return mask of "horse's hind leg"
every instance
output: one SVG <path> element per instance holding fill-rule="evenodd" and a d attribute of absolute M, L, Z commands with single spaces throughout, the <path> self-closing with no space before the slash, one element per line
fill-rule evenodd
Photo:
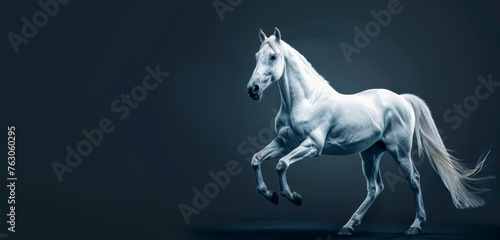
<path fill-rule="evenodd" d="M 411 235 L 415 235 L 421 233 L 421 223 L 425 222 L 426 218 L 420 184 L 420 176 L 417 170 L 412 161 L 410 152 L 412 143 L 410 139 L 399 144 L 397 148 L 391 149 L 388 146 L 388 151 L 394 158 L 401 169 L 410 187 L 414 194 L 414 198 L 416 206 L 416 216 L 414 221 L 406 233 L 406 234 Z"/>
<path fill-rule="evenodd" d="M 385 147 L 380 144 L 375 144 L 368 149 L 360 153 L 362 160 L 363 173 L 366 179 L 367 183 L 367 196 L 363 202 L 347 223 L 343 226 L 342 230 L 337 234 L 342 235 L 351 235 L 354 231 L 354 227 L 360 224 L 363 217 L 376 198 L 380 194 L 384 187 L 381 177 L 379 166 L 380 159 L 385 151 Z"/>

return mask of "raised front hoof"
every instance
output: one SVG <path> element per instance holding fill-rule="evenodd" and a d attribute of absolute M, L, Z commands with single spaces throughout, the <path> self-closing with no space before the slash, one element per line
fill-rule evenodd
<path fill-rule="evenodd" d="M 271 198 L 267 198 L 270 202 L 276 205 L 278 205 L 279 201 L 278 195 L 275 191 L 271 191 L 272 193 L 272 194 Z"/>
<path fill-rule="evenodd" d="M 406 235 L 416 235 L 420 234 L 421 230 L 420 228 L 416 227 L 410 227 L 406 233 Z"/>
<path fill-rule="evenodd" d="M 354 233 L 354 229 L 350 228 L 343 227 L 338 233 L 338 235 L 347 236 L 349 236 L 353 234 Z"/>
<path fill-rule="evenodd" d="M 302 196 L 299 194 L 295 192 L 293 192 L 292 195 L 292 199 L 289 199 L 292 203 L 298 206 L 301 206 L 302 202 Z"/>

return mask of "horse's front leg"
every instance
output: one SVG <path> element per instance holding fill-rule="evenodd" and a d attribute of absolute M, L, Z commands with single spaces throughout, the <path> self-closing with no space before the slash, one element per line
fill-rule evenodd
<path fill-rule="evenodd" d="M 286 179 L 286 171 L 291 164 L 311 157 L 316 156 L 319 150 L 317 145 L 309 138 L 301 143 L 301 145 L 293 150 L 288 154 L 281 159 L 280 160 L 276 167 L 279 176 L 280 184 L 280 193 L 293 203 L 299 206 L 302 204 L 302 199 L 301 195 L 295 192 L 292 193 Z"/>
<path fill-rule="evenodd" d="M 264 160 L 281 157 L 286 154 L 286 148 L 284 144 L 280 138 L 276 137 L 274 140 L 263 149 L 255 154 L 254 155 L 251 164 L 254 171 L 255 178 L 256 182 L 257 190 L 259 192 L 263 195 L 270 201 L 274 204 L 278 204 L 278 196 L 276 192 L 268 190 L 266 185 L 263 179 L 261 171 L 261 164 Z"/>

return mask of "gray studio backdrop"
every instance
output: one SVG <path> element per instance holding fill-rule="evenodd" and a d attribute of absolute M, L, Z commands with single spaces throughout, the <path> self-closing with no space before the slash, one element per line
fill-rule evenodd
<path fill-rule="evenodd" d="M 366 189 L 359 156 L 323 156 L 295 164 L 288 171 L 290 187 L 303 195 L 303 206 L 296 207 L 281 197 L 279 206 L 273 205 L 256 192 L 252 171 L 248 159 L 275 135 L 269 124 L 281 102 L 277 86 L 269 87 L 262 102 L 251 101 L 245 88 L 255 65 L 254 54 L 259 48 L 258 29 L 271 35 L 275 26 L 280 28 L 283 39 L 305 56 L 336 90 L 342 93 L 353 93 L 372 88 L 386 88 L 398 93 L 413 93 L 424 99 L 428 104 L 449 148 L 472 165 L 486 149 L 492 148 L 486 173 L 500 175 L 500 71 L 500 25 L 499 4 L 494 1 L 292 1 L 209 0 L 205 1 L 10 1 L 1 2 L 0 27 L 5 37 L 1 44 L 4 126 L 15 125 L 17 137 L 17 232 L 11 235 L 102 236 L 181 236 L 202 227 L 247 220 L 346 221 L 364 199 Z M 481 195 L 487 203 L 484 207 L 472 210 L 456 210 L 442 182 L 427 161 L 417 159 L 429 224 L 498 225 L 500 192 L 494 182 L 491 191 Z M 389 155 L 383 157 L 381 168 L 386 188 L 369 211 L 363 222 L 401 222 L 410 224 L 414 217 L 413 195 Z M 263 176 L 271 189 L 277 189 L 276 159 L 263 163 Z M 390 4 L 397 4 L 397 12 L 382 24 L 374 17 Z M 226 176 L 219 171 L 229 172 L 230 180 L 217 182 L 211 175 Z M 367 25 L 370 37 L 359 40 L 357 28 L 365 33 Z M 0 209 L 2 223 L 8 208 L 6 203 Z M 195 197 L 206 188 L 210 197 Z M 0 233 L 7 233 L 7 224 L 1 223 Z M 0 199 L 7 199 L 8 191 L 4 187 Z M 180 207 L 192 215 L 183 216 Z"/>

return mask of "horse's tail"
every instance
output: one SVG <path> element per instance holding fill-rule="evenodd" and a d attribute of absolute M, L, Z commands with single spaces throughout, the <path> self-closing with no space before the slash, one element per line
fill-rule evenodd
<path fill-rule="evenodd" d="M 450 193 L 455 206 L 460 209 L 480 207 L 486 202 L 475 194 L 489 190 L 483 186 L 484 180 L 494 179 L 494 176 L 480 177 L 477 176 L 483 167 L 489 151 L 480 158 L 475 168 L 471 169 L 464 166 L 460 160 L 450 154 L 446 148 L 440 136 L 437 128 L 432 118 L 430 110 L 424 101 L 415 95 L 409 94 L 401 94 L 411 105 L 415 114 L 415 133 L 420 158 L 425 153 L 431 165 L 441 178 L 444 184 Z"/>

